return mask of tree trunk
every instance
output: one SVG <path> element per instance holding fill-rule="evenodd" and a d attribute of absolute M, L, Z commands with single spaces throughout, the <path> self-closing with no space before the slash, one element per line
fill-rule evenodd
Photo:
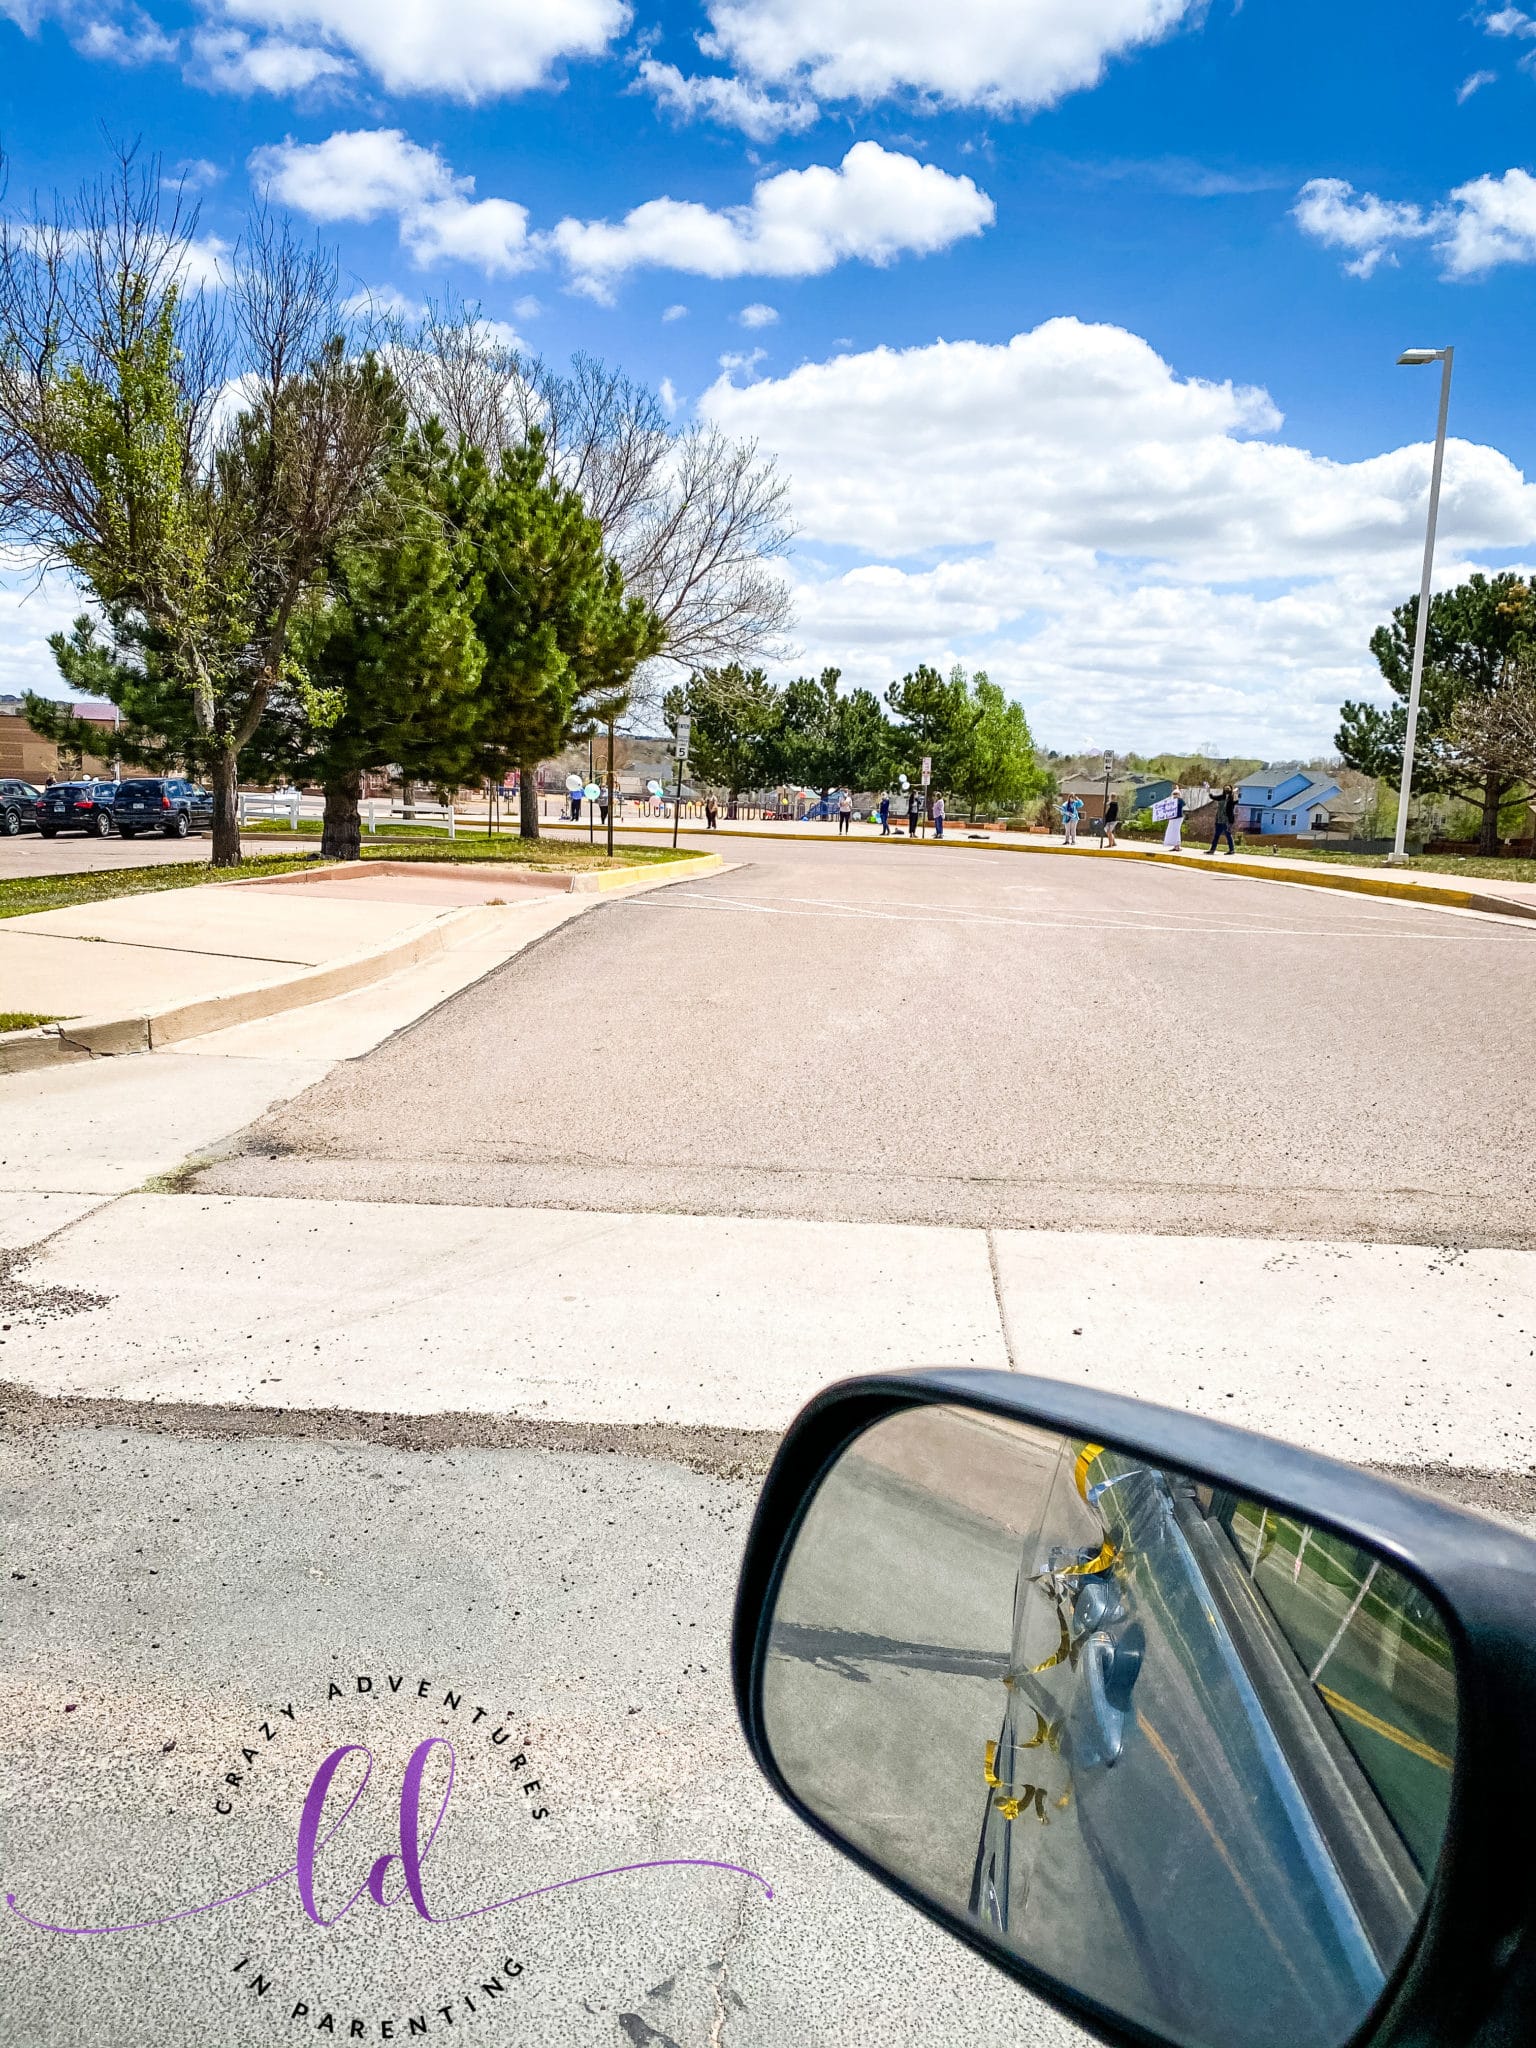
<path fill-rule="evenodd" d="M 216 867 L 233 867 L 241 864 L 238 789 L 238 756 L 233 748 L 225 744 L 214 759 L 212 779 L 214 803 L 212 835 L 212 864 Z"/>
<path fill-rule="evenodd" d="M 355 770 L 327 780 L 324 785 L 325 802 L 321 849 L 322 857 L 342 861 L 361 860 L 361 826 L 360 809 L 361 773 Z"/>
<path fill-rule="evenodd" d="M 519 798 L 520 836 L 525 839 L 540 839 L 536 763 L 522 761 L 519 765 Z"/>
<path fill-rule="evenodd" d="M 1480 831 L 1479 850 L 1483 856 L 1496 856 L 1499 849 L 1499 828 L 1501 779 L 1495 772 L 1485 775 L 1482 801 L 1483 805 Z"/>
<path fill-rule="evenodd" d="M 404 779 L 402 783 L 402 817 L 408 821 L 415 821 L 416 783 L 415 779 Z"/>

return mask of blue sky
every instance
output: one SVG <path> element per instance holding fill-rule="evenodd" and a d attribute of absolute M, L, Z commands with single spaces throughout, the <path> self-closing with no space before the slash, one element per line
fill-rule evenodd
<path fill-rule="evenodd" d="M 920 659 L 983 665 L 1024 700 L 1046 744 L 1219 745 L 1273 755 L 1328 746 L 1340 696 L 1373 688 L 1369 630 L 1415 584 L 1436 373 L 1394 368 L 1400 347 L 1453 341 L 1458 349 L 1441 569 L 1536 561 L 1536 426 L 1525 369 L 1536 242 L 1536 22 L 1517 9 L 1212 0 L 724 0 L 651 12 L 610 0 L 209 0 L 195 7 L 0 0 L 0 121 L 13 205 L 100 168 L 106 135 L 140 138 L 199 185 L 204 235 L 233 243 L 255 180 L 335 242 L 358 285 L 416 302 L 452 288 L 556 361 L 577 348 L 603 355 L 777 452 L 793 486 L 798 666 L 832 662 L 876 688 Z M 0 689 L 49 682 L 43 633 L 69 605 L 62 591 L 19 605 L 0 591 Z"/>

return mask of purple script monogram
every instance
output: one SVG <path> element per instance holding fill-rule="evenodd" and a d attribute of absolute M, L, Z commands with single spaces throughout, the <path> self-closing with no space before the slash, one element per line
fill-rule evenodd
<path fill-rule="evenodd" d="M 182 1910 L 119 1925 L 84 1927 L 55 1924 L 32 1917 L 18 1906 L 14 1892 L 6 1892 L 5 1903 L 13 1917 L 39 1931 L 69 1935 L 109 1935 L 159 1927 L 214 1911 L 294 1878 L 303 1911 L 316 1926 L 333 1927 L 366 1896 L 378 1907 L 388 1909 L 409 1897 L 419 1918 L 442 1926 L 485 1916 L 552 1892 L 603 1878 L 649 1870 L 681 1867 L 719 1870 L 751 1879 L 771 1902 L 773 1889 L 759 1873 L 724 1861 L 692 1857 L 661 1859 L 590 1872 L 516 1893 L 481 1906 L 445 1914 L 430 1910 L 423 1885 L 423 1867 L 447 1812 L 457 1766 L 453 1745 L 445 1736 L 423 1740 L 412 1753 L 402 1776 L 399 1810 L 399 1848 L 376 1857 L 362 1886 L 328 1918 L 316 1902 L 315 1882 L 318 1859 L 359 1805 L 373 1772 L 373 1753 L 363 1745 L 345 1744 L 332 1751 L 315 1771 L 300 1815 L 294 1863 L 244 1889 Z M 421 1837 L 421 1788 L 431 1751 L 440 1745 L 448 1753 L 448 1776 L 438 1809 L 424 1842 Z M 341 1811 L 325 1826 L 325 1810 L 337 1770 L 354 1753 L 366 1759 L 362 1778 Z M 391 1894 L 386 1888 L 396 1862 L 401 1882 Z"/>

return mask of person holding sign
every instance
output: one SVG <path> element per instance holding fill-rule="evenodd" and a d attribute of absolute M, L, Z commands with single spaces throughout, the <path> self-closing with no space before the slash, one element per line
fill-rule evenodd
<path fill-rule="evenodd" d="M 1153 817 L 1166 820 L 1163 850 L 1168 851 L 1181 851 L 1182 833 L 1182 822 L 1187 808 L 1180 786 L 1176 784 L 1169 797 L 1153 807 Z"/>

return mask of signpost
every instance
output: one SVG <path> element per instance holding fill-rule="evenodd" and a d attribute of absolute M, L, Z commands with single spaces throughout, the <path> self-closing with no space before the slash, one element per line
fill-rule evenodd
<path fill-rule="evenodd" d="M 677 846 L 681 803 L 681 792 L 684 766 L 687 760 L 691 735 L 691 717 L 681 714 L 677 719 L 674 736 L 674 753 L 677 764 L 672 843 L 674 850 Z"/>
<path fill-rule="evenodd" d="M 926 755 L 922 757 L 920 777 L 922 787 L 925 793 L 923 800 L 920 826 L 924 836 L 929 816 L 930 800 L 927 794 L 931 784 L 932 774 L 932 758 Z"/>
<path fill-rule="evenodd" d="M 1102 846 L 1105 835 L 1109 804 L 1110 788 L 1114 762 L 1113 750 L 1105 749 L 1103 756 L 1104 782 L 1104 800 L 1100 821 L 1100 838 Z"/>

